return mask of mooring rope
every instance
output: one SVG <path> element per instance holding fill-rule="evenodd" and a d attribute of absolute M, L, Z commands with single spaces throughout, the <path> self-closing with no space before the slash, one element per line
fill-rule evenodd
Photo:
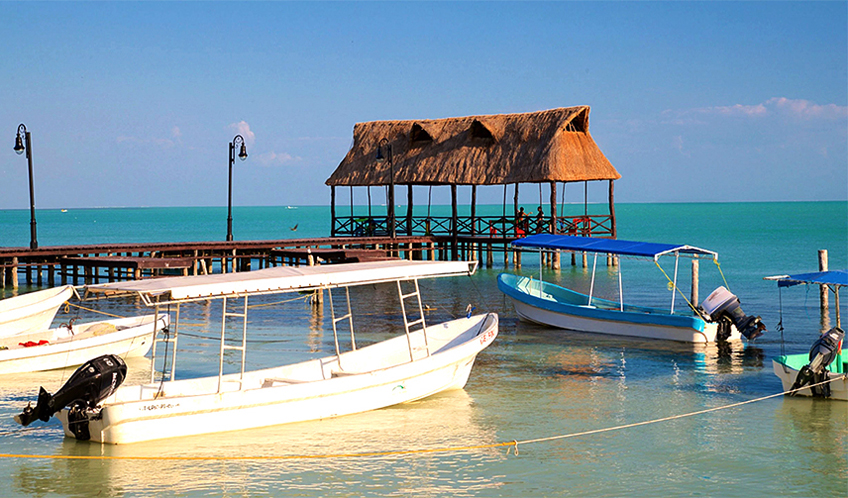
<path fill-rule="evenodd" d="M 66 309 L 65 313 L 69 313 L 69 306 L 73 306 L 80 309 L 100 314 L 117 318 L 126 318 L 123 316 L 117 315 L 89 308 L 79 305 L 78 305 L 65 301 Z"/>
<path fill-rule="evenodd" d="M 382 456 L 394 456 L 454 452 L 503 447 L 507 447 L 507 456 L 511 451 L 518 456 L 518 446 L 522 445 L 547 442 L 615 431 L 686 418 L 738 407 L 793 393 L 800 390 L 820 386 L 834 381 L 848 379 L 848 373 L 821 382 L 782 392 L 718 407 L 644 421 L 604 428 L 573 433 L 532 439 L 507 441 L 487 444 L 400 450 L 343 453 L 292 455 L 211 456 L 165 456 L 161 455 L 149 456 L 87 455 L 64 455 L 0 454 L 1 458 L 72 460 L 160 460 L 183 461 L 239 461 L 254 460 L 259 461 L 278 460 L 310 460 L 334 458 L 356 458 Z M 30 429 L 17 430 L 0 432 L 0 437 Z"/>
<path fill-rule="evenodd" d="M 702 318 L 706 319 L 701 313 L 698 308 L 693 305 L 678 286 L 676 286 L 672 280 L 667 274 L 664 270 L 659 264 L 658 261 L 654 260 L 656 265 L 667 279 L 671 287 L 678 292 L 687 304 L 696 314 Z"/>

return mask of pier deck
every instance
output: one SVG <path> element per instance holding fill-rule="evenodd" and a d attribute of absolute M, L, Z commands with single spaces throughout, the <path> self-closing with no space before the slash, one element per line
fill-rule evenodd
<path fill-rule="evenodd" d="M 459 236 L 430 235 L 424 236 L 339 237 L 250 241 L 215 241 L 126 244 L 100 244 L 65 246 L 49 246 L 32 249 L 24 247 L 0 247 L 0 288 L 9 287 L 18 288 L 20 271 L 24 273 L 26 283 L 42 286 L 45 276 L 49 287 L 60 283 L 87 284 L 108 281 L 133 280 L 170 275 L 191 275 L 245 271 L 280 265 L 310 265 L 324 263 L 354 262 L 393 258 L 432 260 L 479 260 L 481 265 L 493 266 L 494 253 L 502 253 L 505 268 L 509 265 L 511 253 L 513 266 L 521 267 L 521 253 L 513 251 L 509 246 L 514 237 L 486 236 Z M 544 263 L 559 269 L 559 256 L 554 254 Z"/>
<path fill-rule="evenodd" d="M 70 282 L 76 284 L 103 281 L 130 280 L 166 275 L 201 274 L 221 272 L 245 271 L 281 264 L 300 265 L 316 264 L 320 262 L 349 262 L 400 257 L 410 259 L 447 259 L 452 257 L 448 247 L 452 239 L 442 236 L 406 236 L 393 239 L 389 237 L 349 237 L 243 241 L 216 241 L 127 244 L 100 244 L 65 246 L 47 246 L 34 249 L 23 247 L 0 247 L 0 288 L 8 286 L 17 287 L 19 271 L 25 273 L 25 282 L 41 284 L 46 275 L 48 285 L 55 285 L 59 279 L 63 285 Z M 511 239 L 501 239 L 500 243 L 505 247 Z"/>

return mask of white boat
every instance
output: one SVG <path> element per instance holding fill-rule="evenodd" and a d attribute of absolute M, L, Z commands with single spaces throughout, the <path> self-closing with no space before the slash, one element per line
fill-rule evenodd
<path fill-rule="evenodd" d="M 172 363 L 169 378 L 154 382 L 153 370 L 150 384 L 118 387 L 114 392 L 100 380 L 122 375 L 119 363 L 109 357 L 89 387 L 79 384 L 80 392 L 102 391 L 103 397 L 67 407 L 56 414 L 63 424 L 67 437 L 117 444 L 262 427 L 341 416 L 417 400 L 442 391 L 464 388 L 477 354 L 494 341 L 498 331 L 498 317 L 494 313 L 466 317 L 438 324 L 426 324 L 418 284 L 420 278 L 471 275 L 476 269 L 476 262 L 443 262 L 395 260 L 305 267 L 276 267 L 251 272 L 168 278 L 87 286 L 87 294 L 135 294 L 148 306 L 176 306 L 176 317 L 173 334 L 162 342 L 177 342 L 180 306 L 194 301 L 222 299 L 222 327 L 217 376 L 174 380 L 175 369 Z M 248 298 L 255 295 L 318 290 L 327 290 L 336 350 L 334 355 L 293 364 L 245 372 Z M 375 284 L 396 284 L 405 334 L 361 348 L 356 348 L 349 288 Z M 224 350 L 233 348 L 241 351 L 241 371 L 224 375 Z M 25 425 L 37 417 L 45 420 L 50 417 L 42 410 L 51 397 L 47 393 L 35 409 L 27 408 L 17 419 Z M 243 322 L 240 347 L 225 340 L 227 318 Z M 343 352 L 339 345 L 339 322 L 348 323 L 350 349 Z M 77 386 L 74 377 L 51 398 L 72 400 L 77 395 L 67 394 Z M 346 300 L 345 314 L 338 317 L 333 304 L 334 290 Z M 228 300 L 239 299 L 239 313 L 228 309 Z"/>
<path fill-rule="evenodd" d="M 784 391 L 793 391 L 790 395 L 813 396 L 848 401 L 848 358 L 842 354 L 844 333 L 840 327 L 839 289 L 848 285 L 848 270 L 837 270 L 802 274 L 767 277 L 764 279 L 777 281 L 779 289 L 799 284 L 818 285 L 826 286 L 836 297 L 836 327 L 826 331 L 815 341 L 809 353 L 781 355 L 773 359 L 773 372 L 781 380 Z M 781 316 L 779 328 L 782 333 L 782 298 L 780 298 Z"/>
<path fill-rule="evenodd" d="M 0 300 L 0 337 L 6 337 L 28 332 L 44 330 L 49 328 L 58 310 L 62 304 L 74 295 L 74 287 L 66 285 L 32 292 Z"/>
<path fill-rule="evenodd" d="M 517 314 L 523 320 L 559 328 L 595 333 L 699 343 L 739 340 L 743 335 L 750 341 L 766 330 L 759 317 L 745 316 L 740 307 L 738 299 L 723 286 L 712 292 L 700 307 L 689 302 L 677 286 L 678 261 L 681 256 L 694 258 L 705 257 L 717 262 L 718 253 L 686 245 L 661 244 L 549 234 L 539 234 L 515 240 L 512 245 L 516 247 L 551 251 L 578 251 L 595 253 L 589 295 L 583 294 L 542 280 L 540 271 L 539 279 L 503 273 L 498 276 L 498 287 L 513 303 Z M 675 258 L 674 280 L 669 279 L 672 294 L 670 309 L 664 309 L 629 305 L 624 302 L 621 279 L 621 268 L 619 264 L 619 301 L 596 298 L 593 294 L 597 257 L 598 253 L 633 257 L 650 258 L 655 262 L 662 256 L 669 255 Z M 682 295 L 689 309 L 674 311 L 675 293 Z"/>
<path fill-rule="evenodd" d="M 140 356 L 144 356 L 151 348 L 154 336 L 154 325 L 153 315 L 132 317 L 66 325 L 55 328 L 8 337 L 0 338 L 0 374 L 6 374 L 42 371 L 63 368 L 82 364 L 93 357 L 104 354 L 115 354 L 123 358 Z M 155 327 L 157 332 L 168 326 L 169 316 L 161 313 Z"/>

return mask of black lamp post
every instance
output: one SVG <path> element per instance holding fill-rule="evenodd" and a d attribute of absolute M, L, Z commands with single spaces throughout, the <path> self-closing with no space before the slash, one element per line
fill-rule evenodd
<path fill-rule="evenodd" d="M 239 143 L 240 145 L 238 156 L 243 162 L 248 156 L 243 137 L 240 135 L 236 135 L 231 143 L 229 143 L 229 178 L 228 201 L 227 235 L 226 240 L 233 241 L 232 228 L 232 172 L 235 159 L 235 150 Z"/>
<path fill-rule="evenodd" d="M 389 233 L 391 238 L 396 238 L 394 204 L 394 175 L 393 168 L 392 147 L 386 138 L 382 138 L 378 144 L 376 159 L 378 162 L 382 162 L 387 159 L 390 170 L 390 182 L 388 196 L 388 209 L 387 213 L 389 225 Z M 386 156 L 383 155 L 383 145 L 386 149 Z"/>
<path fill-rule="evenodd" d="M 35 208 L 33 180 L 33 170 L 31 144 L 31 134 L 26 129 L 23 123 L 18 127 L 14 150 L 19 155 L 26 151 L 26 155 L 28 162 L 29 184 L 31 219 L 31 238 L 30 245 L 31 249 L 37 249 L 38 246 L 36 233 L 37 233 L 36 227 Z M 22 132 L 24 134 L 25 146 L 22 138 Z"/>

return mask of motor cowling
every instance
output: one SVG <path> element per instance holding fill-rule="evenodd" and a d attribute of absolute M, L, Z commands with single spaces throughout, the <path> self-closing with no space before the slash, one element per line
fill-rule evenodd
<path fill-rule="evenodd" d="M 827 376 L 827 368 L 836 358 L 840 345 L 846 333 L 839 327 L 833 327 L 818 338 L 811 347 L 809 354 L 810 363 L 800 370 L 792 387 L 792 395 L 798 394 L 796 390 L 810 384 L 818 384 L 825 381 Z M 811 387 L 813 396 L 830 397 L 830 384 Z"/>
<path fill-rule="evenodd" d="M 37 419 L 47 422 L 55 413 L 72 404 L 78 408 L 95 408 L 99 402 L 113 394 L 126 378 L 127 370 L 126 364 L 119 356 L 108 354 L 90 360 L 78 368 L 61 388 L 52 395 L 47 392 L 44 388 L 40 386 L 37 402 L 34 408 L 29 403 L 21 414 L 14 417 L 17 422 L 25 427 Z"/>
<path fill-rule="evenodd" d="M 725 338 L 729 337 L 729 324 L 733 324 L 736 328 L 747 340 L 751 341 L 762 335 L 767 330 L 760 316 L 747 316 L 741 308 L 739 298 L 721 285 L 705 299 L 701 306 L 712 321 L 719 323 L 721 329 L 725 329 L 719 336 Z"/>

